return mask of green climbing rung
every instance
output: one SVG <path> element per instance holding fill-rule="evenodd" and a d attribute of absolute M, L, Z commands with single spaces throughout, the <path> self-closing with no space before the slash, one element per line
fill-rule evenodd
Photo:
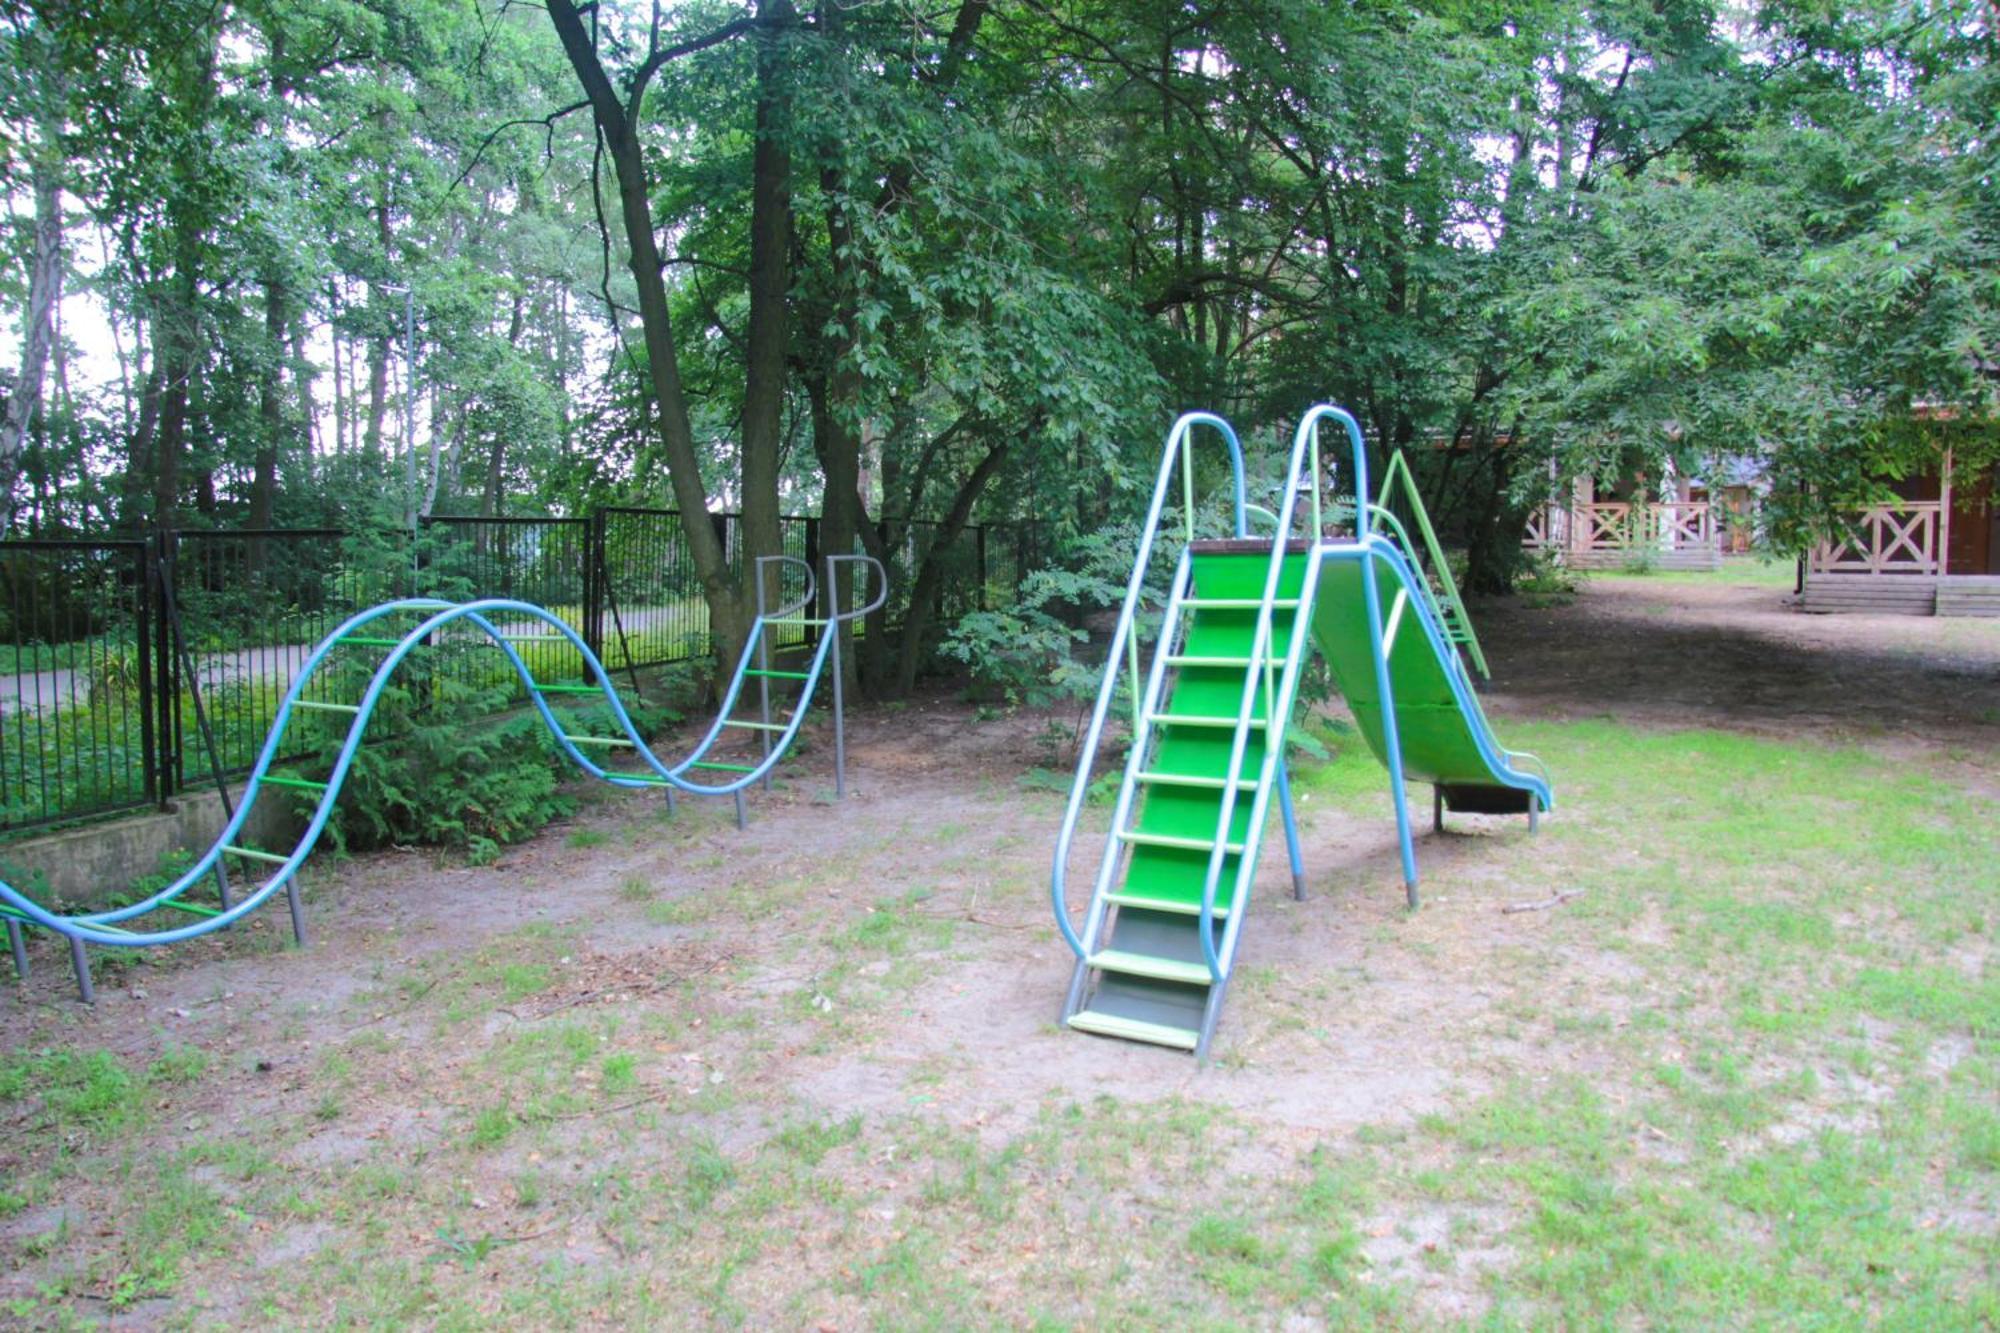
<path fill-rule="evenodd" d="M 788 729 L 787 724 L 771 723 L 756 721 L 725 719 L 723 725 L 728 727 L 771 732 L 782 732 Z"/>
<path fill-rule="evenodd" d="M 346 636 L 338 641 L 342 644 L 349 645 L 375 647 L 396 647 L 401 645 L 401 639 L 360 636 Z"/>
<path fill-rule="evenodd" d="M 1227 780 L 1220 777 L 1210 777 L 1152 771 L 1142 771 L 1136 775 L 1136 781 L 1143 783 L 1221 790 L 1228 785 Z M 1251 779 L 1238 779 L 1235 784 L 1238 791 L 1254 791 L 1258 783 Z"/>
<path fill-rule="evenodd" d="M 1067 1026 L 1077 1030 L 1193 1051 L 1198 1048 L 1199 1034 L 1196 1030 L 1086 1011 L 1068 1017 Z"/>
<path fill-rule="evenodd" d="M 744 674 L 749 676 L 779 679 L 805 680 L 810 679 L 809 673 L 793 671 L 757 669 L 746 669 Z"/>
<path fill-rule="evenodd" d="M 829 623 L 825 618 L 786 618 L 784 619 L 771 619 L 764 622 L 767 626 L 824 626 Z"/>
<path fill-rule="evenodd" d="M 719 762 L 697 761 L 687 765 L 692 768 L 743 773 L 753 773 L 758 771 L 757 766 L 751 766 Z"/>
<path fill-rule="evenodd" d="M 1200 912 L 1200 903 L 1176 899 L 1161 898 L 1127 890 L 1119 890 L 1104 894 L 1105 901 L 1116 905 L 1181 915 L 1198 916 Z M 1230 913 L 1227 905 L 1219 903 L 1212 908 L 1211 916 L 1219 921 L 1225 919 Z"/>
<path fill-rule="evenodd" d="M 1215 848 L 1214 839 L 1147 833 L 1123 829 L 1118 835 L 1120 840 L 1134 845 L 1209 852 Z M 1243 843 L 1224 843 L 1225 854 L 1239 855 L 1244 849 Z"/>
<path fill-rule="evenodd" d="M 1257 609 L 1265 604 L 1260 598 L 1190 597 L 1183 600 L 1183 607 L 1198 609 Z M 1298 598 L 1274 598 L 1270 604 L 1274 609 L 1281 610 L 1297 609 L 1300 603 Z"/>
<path fill-rule="evenodd" d="M 255 849 L 245 848 L 226 844 L 221 850 L 227 854 L 232 854 L 247 859 L 273 864 L 283 864 L 290 860 L 289 856 L 271 853 Z"/>
<path fill-rule="evenodd" d="M 599 685 L 562 683 L 547 684 L 537 683 L 532 688 L 543 694 L 583 694 L 602 695 L 603 687 Z"/>
<path fill-rule="evenodd" d="M 1087 961 L 1088 966 L 1107 971 L 1193 985 L 1209 985 L 1214 979 L 1206 964 L 1186 962 L 1121 950 L 1105 950 L 1090 956 Z"/>
<path fill-rule="evenodd" d="M 564 733 L 562 738 L 576 745 L 600 745 L 610 747 L 635 747 L 635 743 L 627 738 L 601 737 L 575 735 Z"/>
<path fill-rule="evenodd" d="M 315 711 L 331 712 L 352 715 L 358 714 L 360 710 L 357 705 L 342 704 L 301 699 L 294 702 L 294 707 Z"/>
<path fill-rule="evenodd" d="M 1248 668 L 1257 664 L 1250 656 L 1169 654 L 1166 659 L 1167 666 L 1176 667 L 1203 667 Z M 1265 663 L 1276 668 L 1283 668 L 1286 663 L 1285 657 L 1268 657 Z"/>
<path fill-rule="evenodd" d="M 325 792 L 327 784 L 311 780 L 277 775 L 267 775 L 260 779 L 260 783 L 276 786 L 316 792 Z"/>
<path fill-rule="evenodd" d="M 1215 715 L 1153 713 L 1148 715 L 1148 721 L 1155 725 L 1165 724 L 1198 727 L 1235 729 L 1238 725 L 1238 718 Z M 1252 716 L 1248 721 L 1248 725 L 1261 728 L 1265 726 L 1264 718 Z"/>
<path fill-rule="evenodd" d="M 160 903 L 160 907 L 194 915 L 213 918 L 223 914 L 220 909 L 175 901 Z"/>

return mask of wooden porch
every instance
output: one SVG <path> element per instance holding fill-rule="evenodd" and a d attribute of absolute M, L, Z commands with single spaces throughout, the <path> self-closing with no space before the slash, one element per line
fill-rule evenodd
<path fill-rule="evenodd" d="M 1708 501 L 1671 501 L 1649 503 L 1597 502 L 1550 505 L 1532 514 L 1522 540 L 1525 549 L 1550 555 L 1572 569 L 1613 570 L 1644 564 L 1668 570 L 1718 570 L 1722 565 L 1722 546 L 1714 509 Z"/>
<path fill-rule="evenodd" d="M 2000 551 L 1993 535 L 2000 522 L 1992 507 L 1993 478 L 1988 474 L 1956 487 L 1948 451 L 1938 472 L 1909 483 L 1929 493 L 1854 513 L 1840 532 L 1806 557 L 1799 609 L 1808 612 L 2000 617 Z"/>

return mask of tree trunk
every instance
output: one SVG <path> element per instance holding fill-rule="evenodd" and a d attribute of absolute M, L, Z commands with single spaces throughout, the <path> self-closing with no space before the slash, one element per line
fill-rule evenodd
<path fill-rule="evenodd" d="M 255 451 L 247 526 L 255 530 L 274 527 L 280 448 L 287 430 L 284 381 L 285 345 L 288 321 L 285 284 L 281 276 L 269 275 L 264 282 L 265 300 L 266 360 L 259 389 L 259 418 L 262 437 Z"/>
<path fill-rule="evenodd" d="M 388 362 L 391 335 L 384 329 L 371 336 L 369 347 L 369 401 L 365 440 L 367 452 L 372 456 L 381 456 L 383 431 L 387 408 Z M 390 221 L 389 182 L 385 171 L 380 184 L 376 210 L 378 240 L 384 265 L 389 263 L 393 238 Z M 382 294 L 378 285 L 374 295 Z"/>
<path fill-rule="evenodd" d="M 63 270 L 63 229 L 59 145 L 49 141 L 36 154 L 32 170 L 35 211 L 34 240 L 20 366 L 13 391 L 0 422 L 0 536 L 11 527 L 14 507 L 13 494 L 29 425 L 39 403 L 53 337 L 55 310 L 60 299 Z"/>
<path fill-rule="evenodd" d="M 753 571 L 755 557 L 781 553 L 778 489 L 782 418 L 787 378 L 789 265 L 792 226 L 790 160 L 785 142 L 789 77 L 782 42 L 797 17 L 790 0 L 762 0 L 758 9 L 756 139 L 753 155 L 750 271 L 744 407 L 741 426 L 741 471 L 743 491 L 744 570 Z M 777 595 L 775 583 L 766 592 Z"/>
<path fill-rule="evenodd" d="M 650 386 L 657 406 L 663 451 L 684 535 L 702 585 L 722 670 L 732 667 L 747 638 L 748 624 L 742 592 L 733 578 L 719 534 L 710 516 L 680 373 L 659 248 L 653 226 L 650 183 L 633 111 L 644 90 L 643 82 L 632 89 L 635 107 L 628 109 L 599 60 L 592 37 L 574 0 L 549 0 L 546 7 L 568 59 L 591 104 L 596 125 L 613 164 L 630 269 L 637 291 Z"/>
<path fill-rule="evenodd" d="M 126 469 L 121 482 L 120 527 L 128 535 L 137 535 L 145 530 L 147 480 L 153 470 L 162 394 L 161 389 L 162 374 L 157 353 L 142 382 L 135 430 L 128 444 Z"/>
<path fill-rule="evenodd" d="M 908 694 L 914 687 L 917 671 L 921 663 L 924 640 L 930 628 L 934 603 L 941 589 L 944 572 L 943 554 L 960 537 L 981 494 L 1004 462 L 1012 437 L 1002 435 L 959 489 L 946 516 L 939 525 L 912 584 L 898 656 L 897 687 L 899 694 Z"/>

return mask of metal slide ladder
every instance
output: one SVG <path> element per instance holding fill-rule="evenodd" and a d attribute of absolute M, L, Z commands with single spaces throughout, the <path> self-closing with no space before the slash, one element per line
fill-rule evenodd
<path fill-rule="evenodd" d="M 1390 456 L 1378 496 L 1368 507 L 1369 531 L 1379 533 L 1386 529 L 1399 546 L 1410 567 L 1423 575 L 1431 606 L 1448 640 L 1462 652 L 1482 679 L 1490 679 L 1490 671 L 1456 583 L 1439 542 L 1404 454 L 1399 450 Z M 1390 504 L 1399 492 L 1422 537 L 1422 559 L 1407 527 L 1396 515 Z"/>
<path fill-rule="evenodd" d="M 1321 419 L 1340 418 L 1358 439 L 1358 428 L 1336 408 L 1309 411 L 1296 432 L 1273 539 L 1251 538 L 1246 529 L 1241 449 L 1226 421 L 1203 412 L 1183 416 L 1170 434 L 1055 852 L 1051 884 L 1055 919 L 1076 960 L 1061 1016 L 1066 1027 L 1169 1046 L 1206 1056 L 1231 977 L 1272 794 L 1276 791 L 1290 854 L 1295 895 L 1303 896 L 1303 870 L 1283 759 L 1286 731 L 1306 648 L 1322 522 L 1318 428 Z M 1133 736 L 1083 929 L 1072 927 L 1067 901 L 1068 860 L 1107 718 L 1122 677 L 1130 686 Z M 1181 472 L 1185 537 L 1150 669 L 1140 682 L 1136 620 L 1173 473 Z M 1192 430 L 1213 427 L 1228 447 L 1234 482 L 1235 539 L 1205 543 L 1194 539 Z M 1307 532 L 1293 540 L 1301 490 L 1309 495 Z M 1379 649 L 1380 608 L 1371 602 Z"/>
<path fill-rule="evenodd" d="M 85 946 L 144 947 L 170 944 L 229 927 L 284 890 L 296 941 L 306 943 L 304 918 L 295 875 L 322 835 L 372 716 L 404 659 L 447 629 L 466 625 L 503 653 L 541 719 L 571 763 L 609 785 L 737 798 L 739 823 L 743 822 L 742 792 L 769 777 L 798 734 L 822 676 L 832 671 L 837 794 L 844 794 L 845 743 L 839 629 L 881 606 L 888 591 L 880 564 L 865 555 L 828 555 L 826 563 L 828 597 L 835 597 L 842 567 L 875 571 L 872 601 L 816 619 L 800 615 L 815 595 L 811 569 L 804 598 L 766 614 L 763 576 L 772 562 L 805 563 L 789 556 L 759 558 L 759 611 L 716 719 L 687 759 L 671 765 L 658 758 L 639 736 L 604 666 L 575 630 L 544 608 L 504 598 L 459 604 L 433 599 L 403 599 L 358 612 L 322 639 L 291 682 L 231 816 L 212 845 L 183 874 L 139 902 L 109 910 L 76 914 L 57 913 L 0 881 L 0 907 L 18 975 L 28 974 L 23 926 L 46 929 L 68 937 L 82 999 L 93 999 Z M 244 838 L 259 797 L 267 788 L 301 791 L 315 799 L 311 819 L 288 852 L 251 847 Z M 295 717 L 344 718 L 347 728 L 332 770 L 322 779 L 275 771 Z M 537 680 L 521 653 L 535 644 L 566 644 L 579 655 L 592 684 Z M 617 735 L 574 733 L 551 706 L 552 700 L 597 694 L 611 708 Z M 350 702 L 306 696 L 320 691 L 321 678 L 348 664 L 354 650 L 378 652 L 362 693 Z M 823 630 L 804 672 L 777 669 L 771 630 L 810 625 Z M 746 732 L 758 736 L 755 763 L 737 763 L 711 758 L 722 736 Z M 606 754 L 630 749 L 645 767 L 639 772 L 609 770 L 586 750 Z M 194 918 L 168 929 L 138 930 L 125 924 L 163 910 Z M 797 684 L 784 721 L 772 722 L 771 681 Z M 233 862 L 263 876 L 241 897 L 232 892 L 228 871 Z M 217 905 L 198 901 L 190 892 L 211 875 L 217 880 Z M 744 686 L 757 680 L 755 722 Z M 384 628 L 414 615 L 418 623 L 394 633 Z"/>

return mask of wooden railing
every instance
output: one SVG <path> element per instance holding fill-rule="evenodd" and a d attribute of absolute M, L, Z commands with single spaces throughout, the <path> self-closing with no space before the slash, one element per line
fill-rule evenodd
<path fill-rule="evenodd" d="M 1853 573 L 1857 574 L 1935 576 L 1939 571 L 1940 502 L 1919 501 L 1872 507 L 1847 518 L 1843 532 L 1816 548 L 1810 556 L 1809 573 Z"/>
<path fill-rule="evenodd" d="M 1714 510 L 1707 501 L 1653 503 L 1641 506 L 1616 501 L 1564 507 L 1552 505 L 1531 514 L 1522 541 L 1528 549 L 1565 551 L 1578 554 L 1607 552 L 1694 551 L 1717 549 L 1718 535 Z"/>

